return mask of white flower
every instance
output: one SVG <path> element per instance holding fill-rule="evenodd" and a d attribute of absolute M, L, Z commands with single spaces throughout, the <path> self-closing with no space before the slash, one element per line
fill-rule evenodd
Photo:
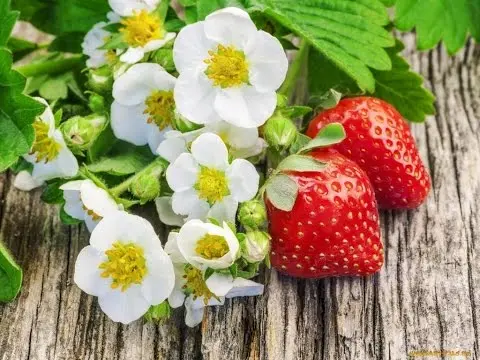
<path fill-rule="evenodd" d="M 164 196 L 166 197 L 160 197 L 155 200 L 156 209 L 159 216 L 160 221 L 164 224 L 170 226 L 182 226 L 185 222 L 185 217 L 174 213 L 172 207 L 172 197 Z"/>
<path fill-rule="evenodd" d="M 75 265 L 74 281 L 83 291 L 99 298 L 99 305 L 109 318 L 116 322 L 127 324 L 139 318 L 146 313 L 150 306 L 159 304 L 168 298 L 174 288 L 175 276 L 172 262 L 163 249 L 159 239 L 150 223 L 141 217 L 121 212 L 114 212 L 103 219 L 93 231 L 90 238 L 90 245 L 86 247 L 80 252 Z"/>
<path fill-rule="evenodd" d="M 120 21 L 120 17 L 111 11 L 107 16 L 110 22 L 100 22 L 94 25 L 94 26 L 86 35 L 82 44 L 83 54 L 89 57 L 86 62 L 88 68 L 98 68 L 108 63 L 111 56 L 116 54 L 107 50 L 100 49 L 110 37 L 111 33 L 103 28 L 109 24 L 115 23 Z"/>
<path fill-rule="evenodd" d="M 132 66 L 122 75 L 115 80 L 113 87 L 113 93 L 114 101 L 111 107 L 111 126 L 116 137 L 138 146 L 148 144 L 153 152 L 157 151 L 158 146 L 163 139 L 165 132 L 172 129 L 171 125 L 174 118 L 175 108 L 173 97 L 173 90 L 176 79 L 164 70 L 160 65 L 151 63 L 140 63 Z"/>
<path fill-rule="evenodd" d="M 172 197 L 172 206 L 175 213 L 201 219 L 209 212 L 211 217 L 221 220 L 234 221 L 239 202 L 249 201 L 257 194 L 259 182 L 259 176 L 254 166 L 245 159 L 236 159 L 230 165 L 227 148 L 219 136 L 211 133 L 204 133 L 191 143 L 191 153 L 183 153 L 167 168 L 166 175 L 167 182 L 174 193 Z"/>
<path fill-rule="evenodd" d="M 190 142 L 200 135 L 209 132 L 219 135 L 227 146 L 230 154 L 234 158 L 249 158 L 260 154 L 267 147 L 266 143 L 259 135 L 257 128 L 240 128 L 223 121 L 208 124 L 201 129 L 185 133 L 174 130 L 166 133 L 165 138 L 160 144 L 156 152 L 169 162 L 173 162 L 183 153 L 188 151 L 187 149 Z"/>
<path fill-rule="evenodd" d="M 254 296 L 261 295 L 264 289 L 264 285 L 246 279 L 240 278 L 233 279 L 232 275 L 224 275 L 216 273 L 212 274 L 205 282 L 204 278 L 205 274 L 200 270 L 189 264 L 180 251 L 178 242 L 180 238 L 180 234 L 172 231 L 169 235 L 165 250 L 174 264 L 175 278 L 175 287 L 168 299 L 170 306 L 177 308 L 184 304 L 186 308 L 185 322 L 188 326 L 193 327 L 197 325 L 202 321 L 204 314 L 204 308 L 207 306 L 223 305 L 225 298 L 230 298 L 244 296 Z"/>
<path fill-rule="evenodd" d="M 118 205 L 113 198 L 109 195 L 107 191 L 98 187 L 90 180 L 77 180 L 63 184 L 60 188 L 64 192 L 63 194 L 65 201 L 64 209 L 67 214 L 76 219 L 84 221 L 90 233 L 100 221 L 104 217 L 112 213 L 122 209 L 121 205 Z"/>
<path fill-rule="evenodd" d="M 128 44 L 128 49 L 120 56 L 120 60 L 125 63 L 134 64 L 142 60 L 146 53 L 154 51 L 162 47 L 175 38 L 176 34 L 165 30 L 163 22 L 155 12 L 149 12 L 145 7 L 140 10 L 134 10 L 129 13 L 126 18 L 123 18 L 120 22 L 122 26 L 119 31 L 122 33 L 124 42 Z M 146 1 L 138 2 L 129 1 L 134 5 L 138 5 L 142 6 L 146 4 Z"/>
<path fill-rule="evenodd" d="M 155 9 L 162 0 L 109 0 L 109 4 L 112 9 L 118 14 L 122 16 L 128 16 L 133 15 L 135 11 L 139 11 L 144 10 L 151 11 L 155 10 Z"/>
<path fill-rule="evenodd" d="M 238 127 L 253 128 L 261 126 L 273 114 L 277 102 L 276 91 L 284 81 L 288 66 L 287 57 L 279 41 L 274 37 L 264 31 L 258 30 L 246 12 L 237 8 L 230 7 L 214 12 L 203 21 L 188 25 L 180 31 L 174 45 L 173 54 L 176 67 L 180 74 L 175 89 L 175 100 L 180 113 L 194 123 L 203 124 L 224 120 Z"/>
<path fill-rule="evenodd" d="M 14 183 L 14 187 L 20 190 L 25 191 L 29 191 L 41 186 L 44 184 L 44 181 L 39 181 L 32 176 L 27 170 L 21 170 L 15 177 Z"/>
<path fill-rule="evenodd" d="M 61 131 L 55 128 L 55 120 L 52 111 L 44 99 L 36 98 L 36 100 L 47 106 L 44 112 L 34 121 L 33 126 L 35 133 L 35 138 L 29 154 L 23 156 L 26 161 L 33 164 L 32 181 L 39 183 L 56 178 L 65 177 L 72 177 L 76 175 L 79 169 L 77 160 L 73 154 L 68 148 L 65 142 Z"/>
<path fill-rule="evenodd" d="M 187 262 L 197 268 L 203 270 L 208 268 L 215 269 L 225 269 L 231 266 L 235 261 L 239 255 L 240 246 L 237 238 L 227 223 L 224 222 L 222 227 L 210 223 L 206 223 L 200 220 L 189 220 L 180 230 L 177 240 L 177 245 L 180 252 Z"/>

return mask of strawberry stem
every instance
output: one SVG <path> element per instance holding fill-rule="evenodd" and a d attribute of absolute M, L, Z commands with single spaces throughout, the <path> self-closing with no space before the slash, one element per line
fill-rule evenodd
<path fill-rule="evenodd" d="M 302 69 L 305 61 L 308 58 L 309 46 L 308 42 L 302 38 L 299 49 L 294 60 L 290 65 L 286 78 L 278 93 L 285 96 L 290 99 L 295 89 L 298 78 L 300 73 Z"/>

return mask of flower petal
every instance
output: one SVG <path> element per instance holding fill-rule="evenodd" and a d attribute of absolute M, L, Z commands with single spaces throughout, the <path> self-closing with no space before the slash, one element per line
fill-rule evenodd
<path fill-rule="evenodd" d="M 233 285 L 233 277 L 230 275 L 225 275 L 217 273 L 213 273 L 206 281 L 206 284 L 210 291 L 217 296 L 224 296 L 232 289 Z"/>
<path fill-rule="evenodd" d="M 236 278 L 233 283 L 233 288 L 226 294 L 226 298 L 242 297 L 247 296 L 255 296 L 262 295 L 264 291 L 264 285 L 255 282 L 247 279 L 241 278 Z"/>
<path fill-rule="evenodd" d="M 114 100 L 111 107 L 111 126 L 115 136 L 120 139 L 131 143 L 135 145 L 140 146 L 147 144 L 148 140 L 148 130 L 149 128 L 147 122 L 148 116 L 143 113 L 145 106 L 143 103 L 135 106 L 125 106 Z"/>
<path fill-rule="evenodd" d="M 216 202 L 211 208 L 208 213 L 207 217 L 216 219 L 219 223 L 226 222 L 235 222 L 236 213 L 238 208 L 238 201 L 232 196 L 226 196 L 220 202 Z"/>
<path fill-rule="evenodd" d="M 28 171 L 24 170 L 18 173 L 15 177 L 14 183 L 14 187 L 20 190 L 25 191 L 29 191 L 35 188 L 42 186 L 44 183 L 44 181 L 40 181 L 34 178 Z"/>
<path fill-rule="evenodd" d="M 119 206 L 111 196 L 105 190 L 100 188 L 94 184 L 91 180 L 86 180 L 82 183 L 80 191 L 80 195 L 82 202 L 87 209 L 92 211 L 99 216 L 104 217 L 110 214 L 119 210 Z"/>
<path fill-rule="evenodd" d="M 152 123 L 148 124 L 147 125 L 147 137 L 149 147 L 153 154 L 155 154 L 160 144 L 165 138 L 165 133 L 172 130 L 172 128 L 168 127 L 162 130 L 159 129 L 159 127 Z"/>
<path fill-rule="evenodd" d="M 168 137 L 161 142 L 157 149 L 157 154 L 159 155 L 171 163 L 175 161 L 181 154 L 187 152 L 187 146 L 186 142 L 183 138 L 179 137 Z"/>
<path fill-rule="evenodd" d="M 145 257 L 148 271 L 147 275 L 143 280 L 141 285 L 142 289 L 142 293 L 146 300 L 152 305 L 157 305 L 159 304 L 168 298 L 174 288 L 175 282 L 175 276 L 172 261 L 165 251 L 159 245 L 154 251 L 150 251 Z"/>
<path fill-rule="evenodd" d="M 181 74 L 188 71 L 195 73 L 206 68 L 206 64 L 204 62 L 209 56 L 208 51 L 214 47 L 215 43 L 205 37 L 204 22 L 202 21 L 188 25 L 179 32 L 175 41 L 173 49 L 173 57 L 177 71 Z"/>
<path fill-rule="evenodd" d="M 197 180 L 197 176 L 199 169 L 199 167 L 196 161 L 192 155 L 187 153 L 183 153 L 173 163 L 168 166 L 166 173 L 166 177 L 168 184 L 172 190 L 177 191 L 184 191 L 189 189 L 193 187 Z"/>
<path fill-rule="evenodd" d="M 203 222 L 199 220 L 190 220 L 180 229 L 179 234 L 177 238 L 177 245 L 179 250 L 186 260 L 196 267 L 202 265 L 197 262 L 192 262 L 191 259 L 198 256 L 195 250 L 197 241 L 209 232 L 212 228 L 212 224 L 208 224 Z"/>
<path fill-rule="evenodd" d="M 172 197 L 172 207 L 173 211 L 177 214 L 184 215 L 188 215 L 193 212 L 197 208 L 203 206 L 203 203 L 207 203 L 203 200 L 200 200 L 196 191 L 192 188 L 183 191 L 175 192 Z"/>
<path fill-rule="evenodd" d="M 140 61 L 144 57 L 145 53 L 142 47 L 131 48 L 133 47 L 127 49 L 127 51 L 123 53 L 120 57 L 120 61 L 129 64 L 135 64 Z"/>
<path fill-rule="evenodd" d="M 101 296 L 110 291 L 111 279 L 101 277 L 102 270 L 98 266 L 106 260 L 105 254 L 91 246 L 87 246 L 80 251 L 75 264 L 74 281 L 80 289 L 90 295 L 97 296 Z"/>
<path fill-rule="evenodd" d="M 285 52 L 278 39 L 264 31 L 257 31 L 255 45 L 247 51 L 246 56 L 249 63 L 249 81 L 259 92 L 274 92 L 281 86 L 285 79 L 288 68 L 288 60 Z"/>
<path fill-rule="evenodd" d="M 215 110 L 222 119 L 238 127 L 251 128 L 259 127 L 265 123 L 267 119 L 272 116 L 276 106 L 277 101 L 276 92 L 271 92 L 261 93 L 251 86 L 246 86 L 242 88 L 236 88 L 224 89 L 218 93 L 214 103 Z"/>
<path fill-rule="evenodd" d="M 253 38 L 254 40 L 257 29 L 247 12 L 235 7 L 229 7 L 215 12 L 207 16 L 205 20 L 205 34 L 207 38 L 215 42 L 225 45 L 233 45 L 242 51 Z"/>
<path fill-rule="evenodd" d="M 176 37 L 176 33 L 168 33 L 163 37 L 165 38 L 161 39 L 153 40 L 149 42 L 142 48 L 144 52 L 150 52 L 161 48 Z"/>
<path fill-rule="evenodd" d="M 186 298 L 188 299 L 185 302 L 186 311 L 185 314 L 185 321 L 186 325 L 193 328 L 202 322 L 204 314 L 204 308 L 202 307 L 197 309 L 191 308 L 193 307 L 186 305 L 189 303 L 187 303 L 190 298 Z"/>
<path fill-rule="evenodd" d="M 112 9 L 118 14 L 122 16 L 128 16 L 133 15 L 135 11 L 145 10 L 149 11 L 153 11 L 162 0 L 127 0 L 129 1 L 123 0 L 108 0 L 109 4 Z"/>
<path fill-rule="evenodd" d="M 254 166 L 249 161 L 242 159 L 236 159 L 227 170 L 226 173 L 228 179 L 229 189 L 233 197 L 240 202 L 251 200 L 257 193 L 259 185 L 259 175 Z"/>
<path fill-rule="evenodd" d="M 137 105 L 145 102 L 145 100 L 150 94 L 154 90 L 161 88 L 163 84 L 169 84 L 172 82 L 171 75 L 168 75 L 160 65 L 152 63 L 142 63 L 140 64 L 136 64 L 131 67 L 123 74 L 115 80 L 113 87 L 113 95 L 114 99 L 123 105 L 130 106 Z M 171 86 L 168 90 L 172 88 Z"/>
<path fill-rule="evenodd" d="M 152 226 L 147 220 L 139 216 L 133 215 L 122 211 L 118 211 L 108 215 L 100 221 L 93 231 L 90 238 L 90 244 L 95 248 L 99 250 L 104 251 L 110 248 L 114 242 L 118 241 L 126 243 L 134 243 L 144 248 L 146 254 L 150 249 L 154 249 L 161 247 L 161 243 Z"/>
<path fill-rule="evenodd" d="M 213 107 L 217 95 L 217 91 L 212 85 L 204 73 L 193 73 L 185 72 L 180 74 L 175 87 L 174 96 L 178 112 L 184 117 L 196 124 L 205 124 L 215 122 L 221 120 Z"/>
<path fill-rule="evenodd" d="M 192 143 L 191 148 L 191 152 L 196 161 L 202 166 L 223 170 L 228 166 L 228 151 L 226 146 L 222 140 L 218 135 L 211 133 L 206 133 L 201 135 L 195 140 Z"/>
<path fill-rule="evenodd" d="M 244 128 L 233 125 L 222 120 L 221 122 L 210 124 L 206 126 L 207 130 L 214 133 L 218 135 L 230 146 L 237 149 L 242 149 L 249 148 L 255 145 L 259 136 L 257 128 Z"/>
<path fill-rule="evenodd" d="M 170 226 L 182 226 L 184 223 L 184 217 L 174 213 L 172 207 L 172 197 L 160 197 L 155 200 L 156 207 L 159 217 L 160 221 L 164 224 Z"/>
<path fill-rule="evenodd" d="M 140 285 L 133 285 L 123 292 L 120 290 L 111 290 L 99 298 L 99 304 L 103 312 L 112 320 L 124 324 L 128 324 L 138 319 L 147 312 L 151 304 L 143 297 Z"/>
<path fill-rule="evenodd" d="M 188 262 L 186 260 L 180 252 L 177 241 L 178 239 L 178 232 L 172 231 L 171 231 L 168 236 L 167 242 L 165 245 L 165 252 L 169 255 L 171 259 L 174 264 L 184 264 Z"/>

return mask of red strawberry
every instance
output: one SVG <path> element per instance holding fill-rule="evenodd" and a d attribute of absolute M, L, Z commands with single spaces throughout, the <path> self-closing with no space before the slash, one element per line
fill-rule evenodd
<path fill-rule="evenodd" d="M 287 172 L 288 176 L 295 181 L 299 189 L 295 204 L 290 212 L 279 210 L 266 197 L 266 201 L 269 218 L 270 233 L 272 237 L 271 263 L 279 271 L 296 277 L 315 278 L 354 275 L 360 276 L 373 274 L 380 269 L 383 263 L 383 248 L 380 237 L 378 212 L 372 186 L 365 172 L 355 163 L 333 150 L 326 151 L 316 150 L 308 155 L 328 164 L 326 168 L 318 172 Z"/>
<path fill-rule="evenodd" d="M 333 122 L 340 122 L 344 127 L 348 137 L 342 142 L 332 147 L 358 164 L 367 173 L 374 187 L 378 204 L 381 208 L 398 209 L 409 209 L 418 207 L 426 198 L 431 186 L 430 177 L 422 162 L 409 128 L 406 122 L 393 106 L 381 100 L 369 97 L 358 97 L 342 99 L 337 106 L 318 115 L 311 123 L 307 132 L 307 136 L 314 137 L 326 125 Z"/>

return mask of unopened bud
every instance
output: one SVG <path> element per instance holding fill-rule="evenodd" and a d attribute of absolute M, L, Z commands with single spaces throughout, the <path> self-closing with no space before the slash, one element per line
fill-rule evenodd
<path fill-rule="evenodd" d="M 249 262 L 254 263 L 263 261 L 269 252 L 270 250 L 270 242 L 271 238 L 269 234 L 265 232 L 261 231 L 253 231 L 251 232 L 247 232 L 244 242 L 242 242 L 242 257 Z"/>
<path fill-rule="evenodd" d="M 87 85 L 89 89 L 97 93 L 102 94 L 110 94 L 112 90 L 113 86 L 113 77 L 111 69 L 107 65 L 97 69 L 90 69 L 87 76 L 88 78 Z"/>
<path fill-rule="evenodd" d="M 60 128 L 64 137 L 68 147 L 75 153 L 81 153 L 86 150 L 88 150 L 105 128 L 107 124 L 107 118 L 104 116 L 96 114 L 92 114 L 85 117 L 79 116 L 75 116 L 69 119 L 60 125 Z"/>
<path fill-rule="evenodd" d="M 144 315 L 144 319 L 149 322 L 162 322 L 168 319 L 171 315 L 171 308 L 167 300 L 157 305 L 151 306 L 148 311 Z"/>
<path fill-rule="evenodd" d="M 175 70 L 175 64 L 173 58 L 173 49 L 169 48 L 163 48 L 159 49 L 154 53 L 151 61 L 160 65 L 167 71 L 170 72 Z"/>
<path fill-rule="evenodd" d="M 297 136 L 298 131 L 294 123 L 289 119 L 280 115 L 275 115 L 268 119 L 263 129 L 264 133 L 264 137 L 268 144 L 272 147 L 276 149 L 281 149 L 288 148 L 295 140 Z"/>
<path fill-rule="evenodd" d="M 94 93 L 91 93 L 89 97 L 89 101 L 88 105 L 90 109 L 94 112 L 99 114 L 104 113 L 106 109 L 105 106 L 105 101 L 104 97 L 98 94 Z"/>
<path fill-rule="evenodd" d="M 255 229 L 261 227 L 265 222 L 267 218 L 266 210 L 264 205 L 261 201 L 257 200 L 251 200 L 241 204 L 238 215 L 239 222 L 246 228 Z"/>
<path fill-rule="evenodd" d="M 144 204 L 148 202 L 156 199 L 160 195 L 161 187 L 160 180 L 161 170 L 157 169 L 152 170 L 143 174 L 135 181 L 130 185 L 130 191 L 135 197 L 139 199 L 141 204 Z"/>

